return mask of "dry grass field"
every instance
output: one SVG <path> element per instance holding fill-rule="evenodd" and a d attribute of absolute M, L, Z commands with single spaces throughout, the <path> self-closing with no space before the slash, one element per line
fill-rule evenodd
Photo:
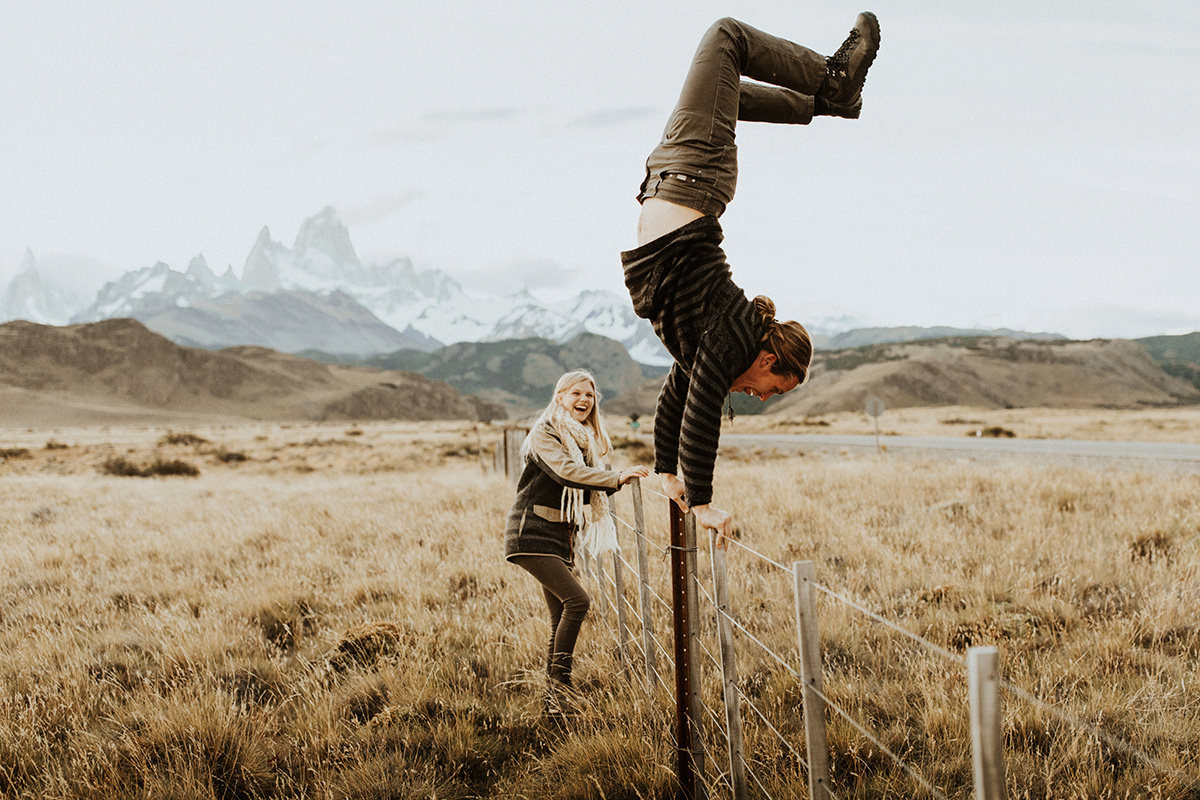
<path fill-rule="evenodd" d="M 484 466 L 499 430 L 462 424 L 245 424 L 0 431 L 0 793 L 18 798 L 664 798 L 673 796 L 673 708 L 665 691 L 653 696 L 616 665 L 611 626 L 595 602 L 577 651 L 582 712 L 561 727 L 542 719 L 543 606 L 529 576 L 502 561 L 501 532 L 512 488 Z M 1200 740 L 1200 475 L 877 456 L 776 456 L 730 451 L 718 463 L 717 501 L 736 513 L 743 542 L 781 562 L 813 560 L 819 583 L 956 654 L 975 644 L 998 644 L 1005 680 L 1150 755 L 1151 765 L 1009 694 L 1003 698 L 1009 795 L 1020 798 L 1200 798 L 1194 743 Z M 950 798 L 970 797 L 971 768 L 963 668 L 823 596 L 820 604 L 826 692 Z M 762 641 L 792 659 L 795 647 L 789 576 L 736 546 L 728 553 L 734 613 Z M 834 790 L 840 798 L 931 797 L 849 725 L 830 719 Z M 773 659 L 738 641 L 743 690 L 802 753 L 798 685 Z M 806 797 L 804 768 L 746 713 L 747 753 L 753 770 L 773 798 Z M 662 500 L 647 496 L 652 541 L 664 543 Z M 667 561 L 654 558 L 658 591 L 667 597 Z M 643 448 L 618 450 L 618 463 L 648 458 Z M 706 702 L 716 702 L 715 675 L 704 678 Z M 718 751 L 709 760 L 710 777 L 726 763 Z M 117 463 L 151 476 L 115 475 Z M 668 620 L 655 620 L 669 651 Z M 628 492 L 618 498 L 619 512 L 628 517 Z M 190 477 L 167 465 L 194 466 Z"/>
<path fill-rule="evenodd" d="M 1043 408 L 987 409 L 971 407 L 919 407 L 888 409 L 879 419 L 880 434 L 887 435 L 922 436 L 966 436 L 988 427 L 1000 427 L 1011 431 L 1019 438 L 1200 443 L 1200 405 L 1167 408 L 1127 409 L 1077 409 Z M 786 412 L 780 414 L 746 415 L 737 417 L 733 429 L 739 432 L 818 433 L 848 435 L 873 435 L 874 420 L 861 411 L 841 412 L 811 416 L 796 416 Z"/>

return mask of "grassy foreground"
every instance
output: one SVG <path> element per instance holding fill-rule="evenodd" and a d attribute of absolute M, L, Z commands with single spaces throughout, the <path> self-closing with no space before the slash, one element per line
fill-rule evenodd
<path fill-rule="evenodd" d="M 177 431 L 138 429 L 27 432 L 0 442 L 0 731 L 0 795 L 33 798 L 661 798 L 673 795 L 673 711 L 666 691 L 653 695 L 617 667 L 609 626 L 596 601 L 578 648 L 583 711 L 563 729 L 542 720 L 543 604 L 529 577 L 501 560 L 501 532 L 512 489 L 482 466 L 479 451 L 498 436 L 459 426 L 263 426 Z M 1200 798 L 1183 775 L 1200 775 L 1193 753 L 1199 738 L 1200 475 L 866 457 L 730 454 L 720 461 L 717 501 L 735 511 L 744 542 L 777 561 L 813 560 L 819 583 L 957 654 L 973 644 L 999 644 L 1004 679 L 1154 757 L 1150 766 L 1013 697 L 1004 696 L 1010 796 Z M 950 797 L 969 797 L 971 771 L 963 668 L 823 596 L 820 602 L 826 693 Z M 745 710 L 747 753 L 755 778 L 774 798 L 806 796 L 799 688 L 786 670 L 742 636 L 737 643 L 742 689 L 791 747 Z M 734 615 L 762 642 L 795 662 L 789 575 L 735 546 L 729 553 Z M 906 773 L 845 722 L 830 717 L 834 789 L 840 798 L 927 797 Z M 709 668 L 703 680 L 706 706 L 721 718 L 716 674 Z M 647 496 L 652 540 L 663 543 L 661 500 Z M 655 590 L 667 598 L 667 563 L 654 554 Z M 717 749 L 706 766 L 718 792 L 726 761 Z M 192 464 L 200 474 L 153 473 L 153 464 Z M 654 610 L 659 639 L 670 649 L 667 613 Z M 105 472 L 117 458 L 147 477 Z M 706 739 L 720 746 L 718 725 L 708 721 Z"/>

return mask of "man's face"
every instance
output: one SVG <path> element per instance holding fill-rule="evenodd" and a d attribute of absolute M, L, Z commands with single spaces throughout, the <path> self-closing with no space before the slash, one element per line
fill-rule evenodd
<path fill-rule="evenodd" d="M 761 350 L 751 367 L 735 379 L 730 389 L 731 394 L 741 392 L 764 401 L 773 396 L 784 394 L 796 388 L 800 383 L 798 376 L 773 373 L 769 370 L 776 360 L 775 355 Z"/>

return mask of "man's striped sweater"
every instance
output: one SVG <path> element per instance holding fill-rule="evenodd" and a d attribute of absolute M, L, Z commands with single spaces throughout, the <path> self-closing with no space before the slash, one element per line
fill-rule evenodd
<path fill-rule="evenodd" d="M 734 379 L 750 367 L 759 351 L 765 325 L 744 293 L 734 282 L 722 248 L 723 234 L 717 217 L 705 216 L 634 250 L 622 253 L 625 280 L 636 314 L 651 321 L 656 333 L 675 360 L 659 396 L 654 425 L 655 472 L 676 474 L 681 466 L 690 505 L 703 505 L 711 502 L 713 473 L 721 425 L 721 411 Z"/>

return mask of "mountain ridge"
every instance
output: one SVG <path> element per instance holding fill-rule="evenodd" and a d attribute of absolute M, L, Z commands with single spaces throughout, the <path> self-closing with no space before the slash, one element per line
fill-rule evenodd
<path fill-rule="evenodd" d="M 126 272 L 99 288 L 89 305 L 42 280 L 31 252 L 27 254 L 19 274 L 0 295 L 0 319 L 21 318 L 44 324 L 80 323 L 130 316 L 181 344 L 215 349 L 235 343 L 255 344 L 290 353 L 311 349 L 354 358 L 385 353 L 401 347 L 428 350 L 463 341 L 498 341 L 521 338 L 546 338 L 562 343 L 585 331 L 620 341 L 638 363 L 666 367 L 672 362 L 647 321 L 636 317 L 626 295 L 591 288 L 557 303 L 545 303 L 523 289 L 500 297 L 470 292 L 443 270 L 418 267 L 407 257 L 368 265 L 358 257 L 348 229 L 331 206 L 304 220 L 291 248 L 273 239 L 265 224 L 252 242 L 238 278 L 231 265 L 219 276 L 209 268 L 202 254 L 194 257 L 182 273 L 163 262 Z M 1028 338 L 1054 337 L 1058 334 L 916 326 L 866 329 L 844 314 L 805 321 L 818 349 L 950 335 L 1010 334 Z M 311 316 L 302 324 L 288 316 L 287 310 L 303 304 Z M 308 292 L 275 303 L 265 297 L 290 292 Z M 272 308 L 279 314 L 275 325 L 267 324 Z M 246 315 L 259 317 L 260 324 L 246 324 Z M 347 297 L 360 307 L 350 313 Z"/>

